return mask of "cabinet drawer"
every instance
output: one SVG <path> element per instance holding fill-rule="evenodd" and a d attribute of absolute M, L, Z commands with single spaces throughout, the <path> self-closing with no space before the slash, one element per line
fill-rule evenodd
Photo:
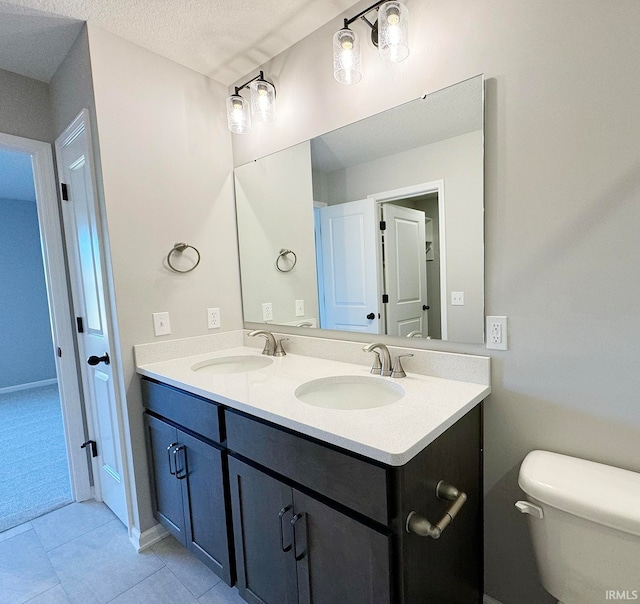
<path fill-rule="evenodd" d="M 390 519 L 387 501 L 387 472 L 385 468 L 375 465 L 307 439 L 227 410 L 225 414 L 227 445 L 230 451 L 235 452 L 380 523 L 387 525 Z"/>
<path fill-rule="evenodd" d="M 221 424 L 222 408 L 215 403 L 169 386 L 143 379 L 142 383 L 143 403 L 145 407 L 151 411 L 215 442 L 222 442 L 220 428 Z"/>

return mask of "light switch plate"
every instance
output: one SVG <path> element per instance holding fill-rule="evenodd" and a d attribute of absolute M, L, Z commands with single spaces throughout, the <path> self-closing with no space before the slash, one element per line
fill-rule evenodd
<path fill-rule="evenodd" d="M 170 321 L 168 312 L 159 312 L 152 314 L 153 318 L 155 336 L 167 335 L 171 333 Z"/>
<path fill-rule="evenodd" d="M 296 300 L 295 303 L 295 315 L 298 317 L 303 317 L 305 313 L 304 308 L 304 300 Z"/>

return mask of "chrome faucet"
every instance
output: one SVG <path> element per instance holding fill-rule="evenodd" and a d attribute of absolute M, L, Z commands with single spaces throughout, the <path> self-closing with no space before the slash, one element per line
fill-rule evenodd
<path fill-rule="evenodd" d="M 388 348 L 383 343 L 372 343 L 363 347 L 362 351 L 373 352 L 377 355 L 373 366 L 370 373 L 378 374 L 384 376 L 391 376 L 391 360 Z"/>
<path fill-rule="evenodd" d="M 262 354 L 269 356 L 274 356 L 277 346 L 276 341 L 274 335 L 270 331 L 266 330 L 253 330 L 247 334 L 252 337 L 257 336 L 261 336 L 265 338 L 265 345 Z"/>

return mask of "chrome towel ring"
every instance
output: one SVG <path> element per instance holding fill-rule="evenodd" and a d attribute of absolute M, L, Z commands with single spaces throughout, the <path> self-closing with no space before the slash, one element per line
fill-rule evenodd
<path fill-rule="evenodd" d="M 295 253 L 291 250 L 282 248 L 277 257 L 275 265 L 277 270 L 280 272 L 290 272 L 295 266 L 297 262 L 297 257 Z M 289 255 L 289 254 L 293 255 L 293 263 L 287 268 L 281 268 L 280 261 L 285 257 Z"/>
<path fill-rule="evenodd" d="M 166 259 L 169 267 L 172 270 L 179 273 L 185 273 L 190 272 L 196 268 L 200 262 L 201 257 L 199 252 L 194 246 L 184 243 L 175 243 L 173 247 L 168 254 Z M 175 252 L 181 253 L 190 247 L 196 253 L 197 257 L 195 264 L 190 268 L 182 270 L 175 267 L 172 263 L 172 257 Z"/>

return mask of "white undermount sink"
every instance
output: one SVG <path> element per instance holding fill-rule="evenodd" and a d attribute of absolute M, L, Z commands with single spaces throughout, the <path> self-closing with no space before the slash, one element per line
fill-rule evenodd
<path fill-rule="evenodd" d="M 303 384 L 296 389 L 295 396 L 303 402 L 315 406 L 340 410 L 348 410 L 367 409 L 389 405 L 401 399 L 405 393 L 401 385 L 380 378 L 364 376 L 331 376 L 310 381 Z"/>
<path fill-rule="evenodd" d="M 216 357 L 201 361 L 191 366 L 191 370 L 201 373 L 214 374 L 227 374 L 247 372 L 256 370 L 267 367 L 273 363 L 273 359 L 266 356 L 227 356 L 223 357 Z"/>

